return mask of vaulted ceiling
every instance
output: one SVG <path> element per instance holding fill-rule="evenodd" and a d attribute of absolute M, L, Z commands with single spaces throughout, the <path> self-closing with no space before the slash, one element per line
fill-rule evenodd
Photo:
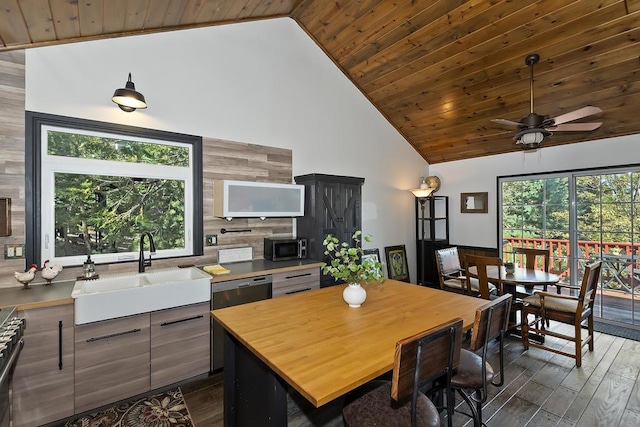
<path fill-rule="evenodd" d="M 630 134 L 640 133 L 640 44 L 640 0 L 323 0 L 3 0 L 0 10 L 0 50 L 5 50 L 172 30 L 276 17 L 292 17 L 430 164 L 521 150 L 513 141 L 514 128 L 492 122 L 493 117 L 519 122 L 530 110 L 530 74 L 524 60 L 529 53 L 538 53 L 542 59 L 535 67 L 534 102 L 536 113 L 555 117 L 588 105 L 598 106 L 604 112 L 577 121 L 602 122 L 600 129 L 588 132 L 557 132 L 543 142 L 543 147 Z"/>

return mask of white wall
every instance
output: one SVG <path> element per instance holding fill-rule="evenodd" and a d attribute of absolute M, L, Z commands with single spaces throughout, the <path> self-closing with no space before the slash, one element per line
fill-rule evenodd
<path fill-rule="evenodd" d="M 520 152 L 431 165 L 430 174 L 440 176 L 442 184 L 438 195 L 450 195 L 450 240 L 453 244 L 497 248 L 497 177 L 502 176 L 610 166 L 636 164 L 640 163 L 640 135 L 627 136 L 539 149 L 533 152 Z M 489 192 L 489 214 L 460 214 L 460 192 Z"/>
<path fill-rule="evenodd" d="M 414 197 L 407 190 L 418 185 L 420 175 L 427 175 L 428 165 L 401 136 L 377 111 L 292 19 L 271 20 L 30 49 L 26 51 L 26 110 L 77 117 L 292 149 L 294 174 L 323 173 L 364 177 L 363 202 L 364 232 L 373 235 L 372 248 L 400 244 L 407 245 L 411 276 L 415 279 Z M 122 112 L 110 100 L 114 90 L 124 86 L 129 71 L 138 91 L 145 95 L 149 108 L 131 113 Z"/>

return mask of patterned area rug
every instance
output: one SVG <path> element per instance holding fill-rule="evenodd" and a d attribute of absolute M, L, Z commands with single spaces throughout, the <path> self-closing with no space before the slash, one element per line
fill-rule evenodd
<path fill-rule="evenodd" d="M 123 403 L 95 413 L 89 414 L 63 424 L 64 427 L 194 427 L 183 397 L 181 388 L 172 390 L 139 399 L 139 400 Z"/>

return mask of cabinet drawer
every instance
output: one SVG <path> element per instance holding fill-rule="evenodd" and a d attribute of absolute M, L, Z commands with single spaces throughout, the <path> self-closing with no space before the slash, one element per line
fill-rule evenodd
<path fill-rule="evenodd" d="M 319 288 L 319 268 L 315 267 L 313 268 L 293 271 L 273 274 L 272 293 L 272 297 L 275 298 L 281 296 L 310 290 Z"/>
<path fill-rule="evenodd" d="M 150 315 L 148 313 L 83 325 L 76 325 L 75 336 L 75 411 L 78 413 L 141 393 L 149 390 Z"/>
<path fill-rule="evenodd" d="M 154 389 L 180 381 L 209 371 L 210 361 L 210 333 L 211 327 L 210 302 L 202 303 L 154 312 L 151 313 L 151 388 Z"/>

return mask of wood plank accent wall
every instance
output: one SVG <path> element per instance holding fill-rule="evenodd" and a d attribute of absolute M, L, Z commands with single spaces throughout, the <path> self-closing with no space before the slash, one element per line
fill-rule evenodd
<path fill-rule="evenodd" d="M 171 267 L 184 264 L 203 265 L 217 263 L 218 249 L 252 246 L 254 259 L 263 257 L 263 238 L 272 235 L 290 236 L 293 231 L 293 220 L 289 218 L 268 218 L 263 221 L 256 218 L 234 218 L 231 222 L 213 216 L 213 180 L 226 179 L 283 183 L 292 183 L 292 150 L 252 144 L 234 142 L 204 137 L 203 142 L 203 217 L 204 235 L 218 234 L 218 246 L 205 247 L 203 256 L 162 260 L 154 260 L 151 269 Z M 0 52 L 0 197 L 12 197 L 12 236 L 0 238 L 0 249 L 4 250 L 4 243 L 25 243 L 24 219 L 25 189 L 25 161 L 24 157 L 25 137 L 25 91 L 24 74 L 25 70 L 24 51 Z M 15 280 L 13 272 L 25 270 L 25 259 L 6 260 L 0 254 L 0 287 L 22 286 Z M 117 264 L 97 265 L 96 269 L 99 274 L 137 271 L 137 261 Z M 81 267 L 70 267 L 63 270 L 55 281 L 75 279 L 81 273 Z M 250 228 L 251 232 L 221 234 L 222 227 L 229 230 Z M 32 284 L 44 283 L 39 273 Z"/>
<path fill-rule="evenodd" d="M 25 205 L 24 201 L 25 193 L 25 165 L 24 161 L 25 135 L 25 54 L 23 50 L 0 53 L 0 197 L 6 197 L 11 198 L 11 236 L 0 237 L 0 287 L 6 282 L 5 278 L 10 278 L 13 283 L 8 283 L 12 286 L 18 284 L 13 277 L 13 271 L 24 271 L 25 265 L 25 259 L 4 260 L 4 248 L 6 244 L 21 244 L 25 242 Z"/>

